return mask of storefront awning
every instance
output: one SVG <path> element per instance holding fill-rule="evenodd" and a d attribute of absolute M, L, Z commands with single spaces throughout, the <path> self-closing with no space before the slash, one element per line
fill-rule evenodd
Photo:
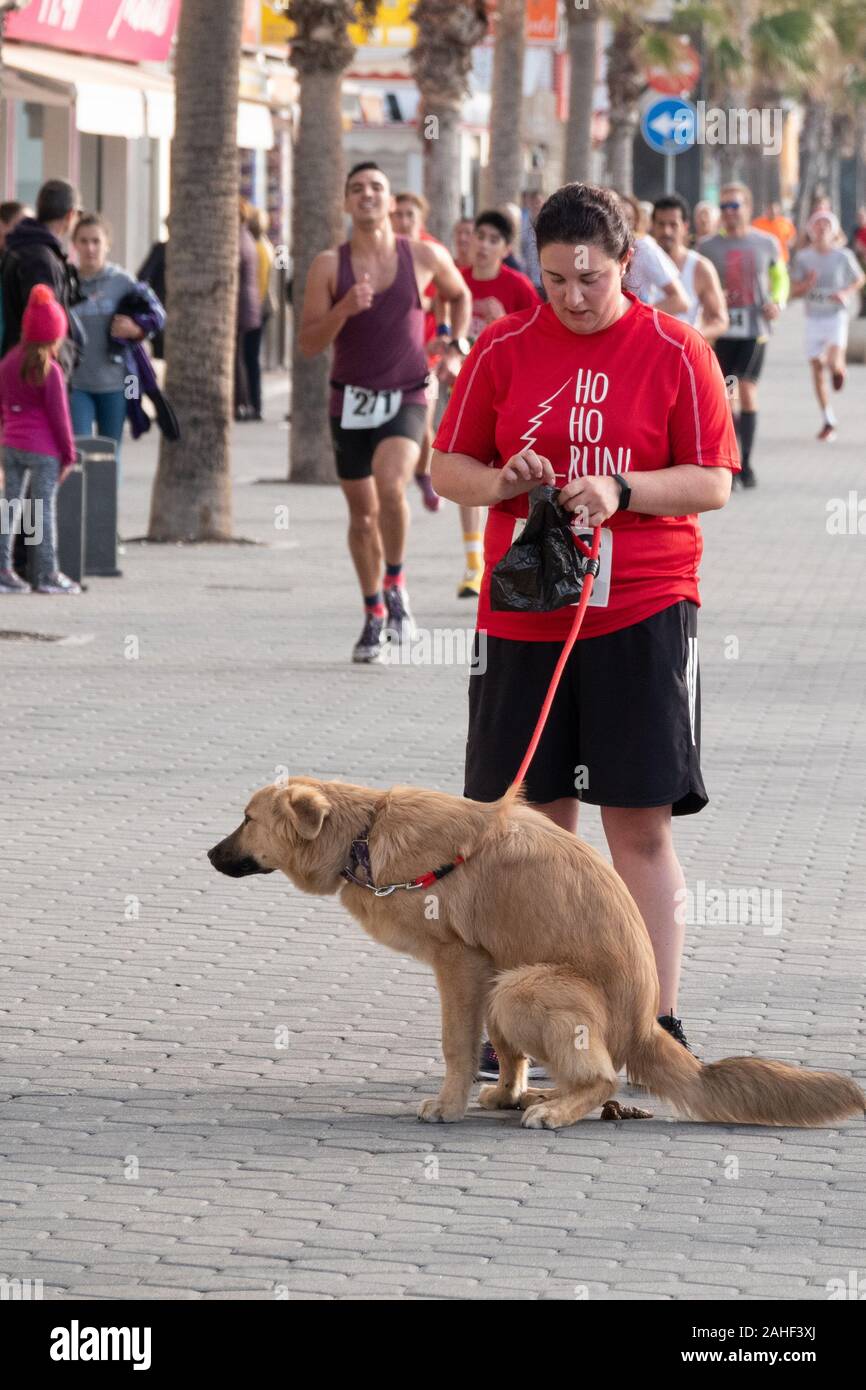
<path fill-rule="evenodd" d="M 126 138 L 172 138 L 174 127 L 174 83 L 172 77 L 136 66 L 28 45 L 8 42 L 3 46 L 3 65 L 10 70 L 9 81 L 20 83 L 20 91 L 7 87 L 7 94 L 25 100 L 50 103 L 65 101 L 74 104 L 76 127 L 85 133 Z M 243 100 L 239 101 L 237 142 L 240 149 L 270 149 L 274 144 L 273 124 L 268 104 Z"/>
<path fill-rule="evenodd" d="M 74 101 L 76 126 L 81 132 L 132 139 L 165 133 L 153 126 L 164 125 L 165 99 L 173 97 L 173 83 L 170 77 L 134 66 L 25 44 L 5 43 L 3 55 L 4 66 L 28 77 L 66 89 Z"/>

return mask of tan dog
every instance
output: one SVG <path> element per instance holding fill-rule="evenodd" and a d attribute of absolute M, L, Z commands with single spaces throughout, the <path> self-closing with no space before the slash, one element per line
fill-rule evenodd
<path fill-rule="evenodd" d="M 340 894 L 346 908 L 376 941 L 432 965 L 440 992 L 445 1078 L 437 1098 L 423 1101 L 418 1116 L 425 1121 L 455 1121 L 463 1117 L 470 1097 L 485 1019 L 501 1068 L 499 1083 L 481 1090 L 482 1107 L 524 1109 L 523 1126 L 553 1128 L 572 1124 L 616 1095 L 618 1071 L 627 1063 L 631 1076 L 689 1117 L 714 1122 L 806 1126 L 828 1123 L 864 1111 L 864 1095 L 850 1078 L 749 1057 L 731 1058 L 704 1066 L 657 1024 L 658 986 L 651 944 L 640 913 L 621 879 L 595 851 L 511 795 L 487 805 L 427 790 L 396 787 L 387 792 L 297 776 L 254 793 L 241 826 L 208 853 L 214 868 L 233 876 L 281 870 L 305 893 Z M 381 896 L 363 884 L 366 843 L 374 885 L 405 884 L 443 867 L 443 877 Z M 526 1089 L 528 1055 L 547 1064 L 555 1089 Z M 346 866 L 361 884 L 344 879 Z"/>

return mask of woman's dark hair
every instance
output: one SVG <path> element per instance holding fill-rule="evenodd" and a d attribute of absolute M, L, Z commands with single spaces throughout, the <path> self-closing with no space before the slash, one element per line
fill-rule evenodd
<path fill-rule="evenodd" d="M 612 259 L 619 261 L 632 245 L 632 235 L 623 215 L 618 197 L 612 189 L 575 182 L 563 186 L 548 198 L 540 210 L 535 225 L 535 232 L 538 251 L 550 243 L 591 244 L 599 246 Z"/>

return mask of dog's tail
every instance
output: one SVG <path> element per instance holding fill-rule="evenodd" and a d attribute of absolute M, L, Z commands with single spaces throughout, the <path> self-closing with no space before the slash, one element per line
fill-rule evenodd
<path fill-rule="evenodd" d="M 731 1057 L 705 1066 L 656 1023 L 651 1033 L 639 1042 L 628 1059 L 629 1076 L 659 1096 L 669 1099 L 682 1114 L 694 1119 L 711 1122 L 805 1127 L 818 1126 L 865 1112 L 866 1098 L 853 1080 L 831 1072 L 807 1070 L 784 1063 L 752 1057 Z"/>

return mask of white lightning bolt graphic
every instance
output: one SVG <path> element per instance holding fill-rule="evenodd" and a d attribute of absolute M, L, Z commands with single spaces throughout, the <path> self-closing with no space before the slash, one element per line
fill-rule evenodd
<path fill-rule="evenodd" d="M 538 405 L 536 413 L 528 422 L 527 429 L 520 437 L 525 442 L 527 447 L 532 447 L 536 441 L 537 433 L 532 433 L 532 428 L 539 429 L 544 416 L 552 409 L 552 403 L 571 381 L 573 377 L 569 376 L 557 390 L 545 401 Z"/>

